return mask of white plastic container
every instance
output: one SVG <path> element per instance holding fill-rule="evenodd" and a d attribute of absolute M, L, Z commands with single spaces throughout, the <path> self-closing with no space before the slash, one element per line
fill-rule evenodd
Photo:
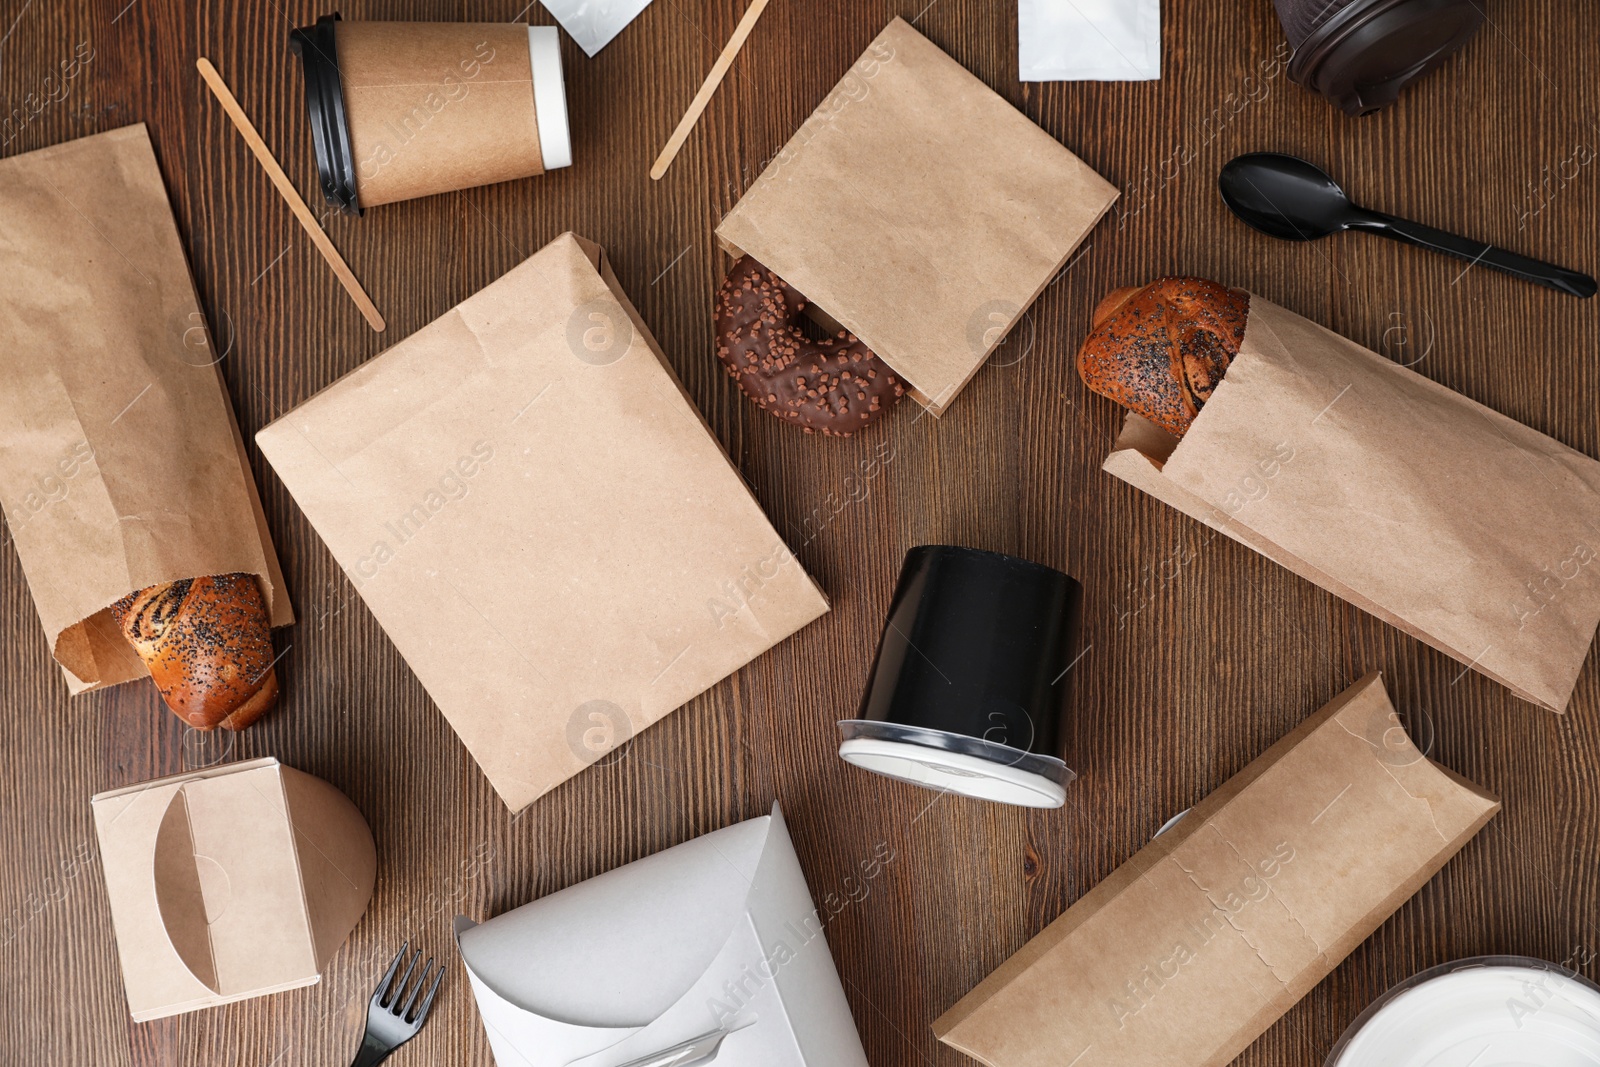
<path fill-rule="evenodd" d="M 1597 1067 L 1600 1063 L 1600 987 L 1581 975 L 1545 961 L 1520 956 L 1486 956 L 1448 963 L 1422 972 L 1389 990 L 1355 1019 L 1325 1060 L 1325 1067 Z"/>

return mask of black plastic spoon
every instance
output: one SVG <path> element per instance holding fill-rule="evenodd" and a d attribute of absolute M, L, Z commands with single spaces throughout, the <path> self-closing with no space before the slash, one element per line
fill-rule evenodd
<path fill-rule="evenodd" d="M 1289 155 L 1274 153 L 1251 153 L 1236 157 L 1224 166 L 1217 181 L 1224 202 L 1243 222 L 1264 233 L 1285 240 L 1307 241 L 1348 229 L 1376 233 L 1400 242 L 1450 254 L 1580 298 L 1594 297 L 1598 287 L 1594 278 L 1454 234 L 1355 205 L 1331 177 L 1311 163 Z"/>

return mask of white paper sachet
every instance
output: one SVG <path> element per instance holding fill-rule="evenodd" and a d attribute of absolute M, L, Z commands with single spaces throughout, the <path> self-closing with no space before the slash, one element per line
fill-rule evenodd
<path fill-rule="evenodd" d="M 551 13 L 591 59 L 648 6 L 651 0 L 541 0 L 542 5 Z"/>
<path fill-rule="evenodd" d="M 1019 0 L 1019 64 L 1021 81 L 1127 81 L 1160 79 L 1160 0 Z"/>

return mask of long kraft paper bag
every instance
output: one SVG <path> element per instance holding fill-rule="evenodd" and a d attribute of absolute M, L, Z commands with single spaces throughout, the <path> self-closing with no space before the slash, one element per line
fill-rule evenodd
<path fill-rule="evenodd" d="M 505 803 L 518 811 L 819 616 L 828 604 L 780 538 L 673 375 L 655 341 L 623 293 L 598 246 L 567 233 L 414 335 L 360 367 L 257 434 L 262 451 Z"/>
<path fill-rule="evenodd" d="M 1402 730 L 1378 674 L 1365 677 L 1258 757 L 1108 876 L 933 1024 L 939 1039 L 993 1067 L 1219 1067 L 1230 1062 L 1311 989 L 1440 869 L 1500 808 L 1498 800 L 1422 756 Z"/>
<path fill-rule="evenodd" d="M 146 129 L 141 123 L 0 161 L 0 427 L 0 501 L 50 647 L 73 693 L 147 677 L 149 672 L 111 620 L 108 606 L 135 590 L 186 578 L 229 573 L 253 573 L 260 582 L 275 627 L 294 619 L 235 418 Z"/>
<path fill-rule="evenodd" d="M 912 395 L 936 416 L 944 411 L 1062 268 L 1117 197 L 1117 190 L 1093 169 L 904 20 L 893 18 L 716 228 L 720 244 L 736 257 L 747 253 L 806 295 L 809 312 L 830 327 L 853 332 L 910 384 Z"/>
<path fill-rule="evenodd" d="M 1132 414 L 1103 468 L 1547 709 L 1561 713 L 1569 702 L 1600 617 L 1600 463 L 1258 296 L 1252 296 L 1244 342 L 1220 385 L 1181 441 Z"/>

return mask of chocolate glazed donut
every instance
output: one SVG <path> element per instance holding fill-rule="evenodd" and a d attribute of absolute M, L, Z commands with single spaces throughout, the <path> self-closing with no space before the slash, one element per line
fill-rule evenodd
<path fill-rule="evenodd" d="M 807 301 L 797 290 L 748 255 L 736 262 L 717 294 L 715 313 L 718 357 L 746 395 L 772 414 L 807 431 L 846 437 L 880 417 L 904 395 L 905 386 L 886 364 L 854 336 L 844 331 L 834 338 L 815 341 L 805 335 L 798 323 Z"/>

